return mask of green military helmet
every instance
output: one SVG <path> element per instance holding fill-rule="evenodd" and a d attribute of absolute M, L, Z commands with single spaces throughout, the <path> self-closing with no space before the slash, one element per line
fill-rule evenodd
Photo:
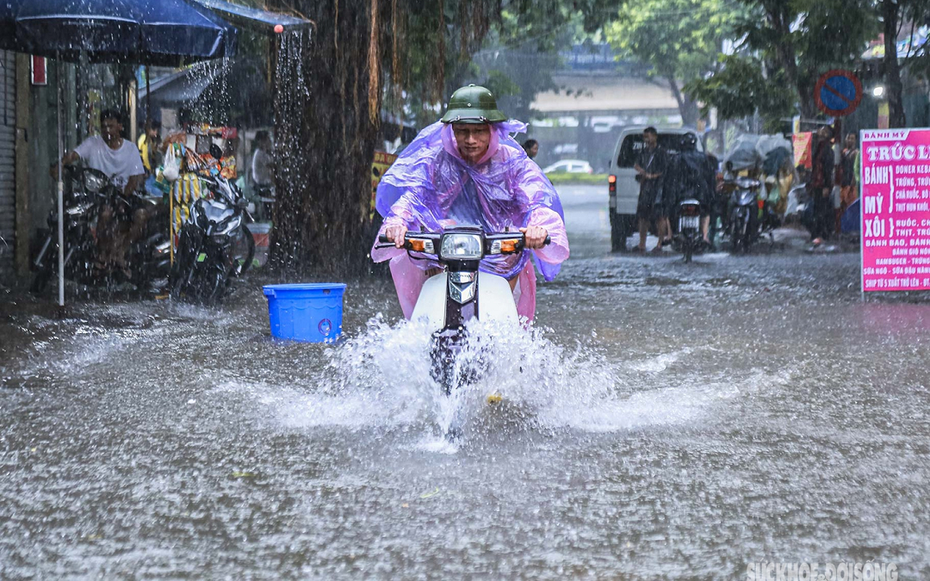
<path fill-rule="evenodd" d="M 505 114 L 497 108 L 496 100 L 491 92 L 487 88 L 471 84 L 456 90 L 451 97 L 445 114 L 440 121 L 444 123 L 495 123 L 508 120 Z"/>

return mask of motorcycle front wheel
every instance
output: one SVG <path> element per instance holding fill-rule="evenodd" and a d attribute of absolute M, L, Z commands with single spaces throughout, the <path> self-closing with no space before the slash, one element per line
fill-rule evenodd
<path fill-rule="evenodd" d="M 196 258 L 197 250 L 194 246 L 194 238 L 200 231 L 191 225 L 186 225 L 180 232 L 178 245 L 174 261 L 169 274 L 170 297 L 177 300 L 183 293 L 187 291 L 193 277 L 197 264 Z"/>
<path fill-rule="evenodd" d="M 200 296 L 204 304 L 209 305 L 214 305 L 222 301 L 225 295 L 229 274 L 227 270 L 219 264 L 215 264 L 217 265 L 205 272 L 201 284 L 201 291 Z"/>
<path fill-rule="evenodd" d="M 731 219 L 731 233 L 730 237 L 731 247 L 731 253 L 736 254 L 742 252 L 748 252 L 750 232 L 749 225 L 749 216 L 746 208 L 741 208 L 735 211 Z"/>
<path fill-rule="evenodd" d="M 745 221 L 745 231 L 743 248 L 744 252 L 748 253 L 752 245 L 756 240 L 758 238 L 760 221 L 758 217 L 758 211 L 754 208 L 750 208 Z"/>
<path fill-rule="evenodd" d="M 238 277 L 243 275 L 251 266 L 253 262 L 255 253 L 255 243 L 253 235 L 244 223 L 238 231 L 236 239 L 233 243 L 233 275 Z"/>

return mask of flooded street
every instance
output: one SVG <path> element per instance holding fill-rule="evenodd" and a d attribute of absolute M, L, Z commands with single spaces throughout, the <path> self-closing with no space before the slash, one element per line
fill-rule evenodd
<path fill-rule="evenodd" d="M 743 579 L 750 563 L 847 562 L 895 563 L 900 579 L 930 578 L 930 388 L 930 308 L 925 299 L 888 296 L 860 302 L 858 253 L 807 254 L 790 243 L 742 257 L 713 252 L 685 265 L 677 254 L 654 256 L 611 255 L 605 187 L 561 187 L 573 253 L 555 282 L 540 284 L 535 331 L 495 334 L 486 373 L 461 396 L 466 422 L 462 442 L 449 445 L 438 433 L 437 418 L 448 404 L 428 375 L 427 330 L 405 325 L 388 277 L 346 282 L 344 342 L 335 346 L 272 342 L 261 284 L 299 281 L 253 277 L 241 285 L 221 310 L 127 297 L 73 299 L 60 316 L 44 301 L 4 295 L 0 323 L 0 579 L 216 579 Z M 484 397 L 497 389 L 505 401 L 489 406 Z"/>

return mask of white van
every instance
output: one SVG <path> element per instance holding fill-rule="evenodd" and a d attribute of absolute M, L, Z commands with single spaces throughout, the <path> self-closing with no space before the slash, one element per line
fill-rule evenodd
<path fill-rule="evenodd" d="M 614 252 L 625 250 L 627 238 L 638 231 L 636 212 L 640 188 L 639 184 L 636 180 L 635 162 L 639 153 L 643 147 L 643 131 L 647 126 L 626 126 L 620 133 L 609 166 L 609 200 L 611 231 L 611 247 Z M 657 127 L 658 144 L 670 154 L 677 155 L 681 137 L 688 133 L 697 133 L 691 128 L 667 128 Z M 699 138 L 696 147 L 698 151 L 703 151 L 703 144 Z"/>

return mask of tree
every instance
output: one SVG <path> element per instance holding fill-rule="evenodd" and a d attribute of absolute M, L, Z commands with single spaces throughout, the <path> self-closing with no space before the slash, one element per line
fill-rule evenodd
<path fill-rule="evenodd" d="M 474 70 L 470 71 L 480 83 L 489 88 L 498 99 L 499 106 L 514 118 L 528 122 L 532 115 L 531 104 L 540 92 L 559 89 L 551 75 L 559 68 L 561 61 L 558 51 L 571 46 L 579 15 L 560 2 L 552 2 L 548 13 L 545 6 L 534 7 L 521 11 L 519 6 L 510 6 L 502 11 L 500 22 L 489 34 L 482 49 L 473 56 Z"/>
<path fill-rule="evenodd" d="M 929 53 L 926 40 L 921 46 L 914 46 L 914 33 L 919 23 L 926 23 L 930 17 L 930 4 L 925 0 L 879 0 L 876 10 L 881 21 L 885 50 L 882 64 L 885 92 L 889 108 L 889 127 L 896 128 L 906 126 L 906 116 L 903 104 L 903 94 L 902 71 L 907 69 L 927 75 Z M 903 24 L 910 22 L 910 40 L 906 54 L 898 55 L 897 43 Z"/>
<path fill-rule="evenodd" d="M 367 251 L 370 244 L 370 167 L 381 124 L 383 106 L 395 115 L 413 114 L 417 127 L 436 120 L 449 93 L 466 79 L 481 72 L 470 59 L 493 29 L 507 37 L 508 33 L 500 18 L 505 11 L 515 16 L 512 36 L 532 40 L 533 27 L 550 35 L 563 23 L 580 15 L 589 31 L 615 11 L 622 0 L 265 0 L 269 8 L 300 13 L 316 23 L 310 38 L 279 34 L 275 74 L 276 183 L 278 195 L 271 257 L 272 265 L 339 273 L 360 272 L 368 268 Z M 506 72 L 488 70 L 485 80 L 503 90 L 515 90 L 504 82 Z"/>
<path fill-rule="evenodd" d="M 812 92 L 817 78 L 829 69 L 852 67 L 857 61 L 867 41 L 876 35 L 877 23 L 871 0 L 740 0 L 747 10 L 745 18 L 736 26 L 736 38 L 741 38 L 740 57 L 731 57 L 723 61 L 728 66 L 749 61 L 738 59 L 748 59 L 761 65 L 762 82 L 752 96 L 745 93 L 745 78 L 738 74 L 726 73 L 723 67 L 710 77 L 692 83 L 691 89 L 702 96 L 708 106 L 717 106 L 716 97 L 727 98 L 740 94 L 749 98 L 748 104 L 768 121 L 770 126 L 786 113 L 783 107 L 771 108 L 772 95 L 779 104 L 784 86 L 790 87 L 794 94 L 792 100 L 803 118 L 814 118 L 817 114 Z"/>
<path fill-rule="evenodd" d="M 884 81 L 889 110 L 889 127 L 894 128 L 903 127 L 907 124 L 904 110 L 902 97 L 903 89 L 897 52 L 898 23 L 901 9 L 905 3 L 888 0 L 882 0 L 880 7 L 883 26 L 885 53 L 883 58 L 884 72 Z"/>
<path fill-rule="evenodd" d="M 625 5 L 619 11 L 618 19 L 605 28 L 606 38 L 622 56 L 630 57 L 652 66 L 652 75 L 666 80 L 676 100 L 684 122 L 694 125 L 698 116 L 697 105 L 682 85 L 715 71 L 722 43 L 733 37 L 738 20 L 743 11 L 725 0 L 643 0 Z"/>
<path fill-rule="evenodd" d="M 279 35 L 275 79 L 276 184 L 278 193 L 271 260 L 277 267 L 304 268 L 333 273 L 360 272 L 368 268 L 367 250 L 371 243 L 370 212 L 370 169 L 381 123 L 382 105 L 395 114 L 413 112 L 418 126 L 436 120 L 452 89 L 477 70 L 470 59 L 495 25 L 500 29 L 502 11 L 509 10 L 525 21 L 553 27 L 568 15 L 580 12 L 593 27 L 603 14 L 616 9 L 617 0 L 341 0 L 265 0 L 270 9 L 299 12 L 316 23 L 308 38 Z M 503 77 L 489 74 L 487 79 L 502 86 Z"/>
<path fill-rule="evenodd" d="M 712 106 L 716 108 L 720 119 L 739 119 L 753 116 L 758 111 L 765 111 L 766 130 L 777 130 L 781 118 L 790 117 L 794 112 L 794 92 L 789 88 L 784 73 L 776 73 L 768 78 L 763 74 L 764 64 L 756 58 L 734 55 L 720 57 L 721 70 L 707 79 L 693 81 L 684 87 L 684 91 L 691 94 L 693 98 L 704 103 L 704 114 Z"/>
<path fill-rule="evenodd" d="M 275 125 L 278 204 L 275 210 L 275 228 L 271 259 L 276 266 L 306 268 L 329 273 L 358 273 L 367 268 L 366 251 L 370 244 L 370 170 L 380 125 L 386 76 L 391 78 L 399 93 L 405 88 L 436 109 L 444 99 L 446 54 L 448 45 L 465 57 L 478 46 L 500 9 L 497 0 L 288 0 L 272 0 L 278 9 L 293 9 L 311 19 L 316 25 L 309 39 L 281 35 L 277 60 Z"/>

